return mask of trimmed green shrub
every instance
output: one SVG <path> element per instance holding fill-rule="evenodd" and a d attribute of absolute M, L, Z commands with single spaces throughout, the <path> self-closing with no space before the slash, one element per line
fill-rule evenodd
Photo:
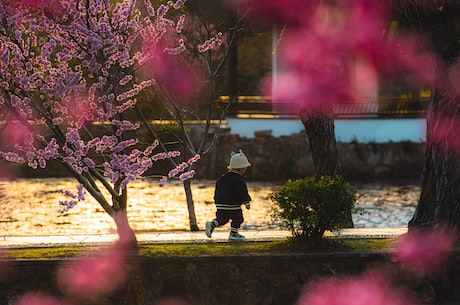
<path fill-rule="evenodd" d="M 269 199 L 278 204 L 279 210 L 275 212 L 275 218 L 281 221 L 282 225 L 290 229 L 294 238 L 300 237 L 321 240 L 326 230 L 333 231 L 338 231 L 350 225 L 350 221 L 349 216 L 352 209 L 354 209 L 357 198 L 356 190 L 349 185 L 340 175 L 333 178 L 329 176 L 322 176 L 320 177 L 309 177 L 293 181 L 289 180 L 283 185 L 277 187 L 275 191 L 269 195 Z"/>

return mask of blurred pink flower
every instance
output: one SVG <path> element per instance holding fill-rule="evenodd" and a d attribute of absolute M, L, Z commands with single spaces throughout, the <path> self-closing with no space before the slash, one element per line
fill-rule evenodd
<path fill-rule="evenodd" d="M 403 266 L 418 273 L 431 272 L 435 271 L 438 266 L 443 262 L 446 257 L 446 255 L 453 245 L 454 241 L 454 235 L 447 229 L 443 227 L 420 230 L 411 230 L 396 244 L 394 256 L 395 260 Z"/>
<path fill-rule="evenodd" d="M 460 121 L 450 118 L 444 116 L 439 114 L 433 118 L 433 121 L 436 121 L 436 127 L 433 131 L 431 135 L 431 141 L 437 145 L 440 148 L 450 153 L 460 154 L 460 140 L 458 136 L 458 131 L 460 127 Z"/>
<path fill-rule="evenodd" d="M 187 64 L 180 55 L 172 55 L 165 52 L 163 47 L 159 44 L 146 44 L 144 49 L 148 54 L 145 56 L 150 59 L 147 65 L 147 73 L 153 76 L 159 86 L 175 101 L 187 101 L 198 92 L 199 92 L 200 88 L 197 83 L 197 76 L 196 71 Z"/>
<path fill-rule="evenodd" d="M 46 13 L 53 16 L 57 16 L 61 15 L 66 12 L 66 7 L 72 3 L 72 1 L 66 0 L 13 0 L 9 0 L 13 3 L 23 8 L 35 10 L 42 10 Z"/>
<path fill-rule="evenodd" d="M 156 302 L 155 304 L 160 305 L 190 305 L 190 303 L 183 299 L 178 297 L 166 297 L 168 298 L 164 298 Z"/>
<path fill-rule="evenodd" d="M 89 299 L 103 295 L 114 291 L 125 281 L 128 275 L 128 271 L 125 260 L 127 252 L 125 247 L 120 244 L 104 250 L 100 253 L 91 255 L 84 255 L 71 262 L 67 263 L 62 266 L 58 275 L 59 282 L 64 293 L 82 299 Z"/>
<path fill-rule="evenodd" d="M 254 18 L 260 22 L 264 23 L 268 21 L 282 23 L 286 22 L 290 24 L 302 23 L 311 12 L 310 8 L 314 5 L 314 1 L 298 0 L 266 0 L 262 1 L 258 0 L 241 0 L 239 1 L 231 2 L 233 6 L 242 6 L 249 10 L 249 14 L 253 20 Z"/>
<path fill-rule="evenodd" d="M 322 109 L 322 105 L 329 106 L 333 104 L 356 102 L 361 98 L 376 95 L 379 76 L 411 75 L 414 82 L 430 83 L 432 75 L 430 69 L 433 59 L 426 54 L 420 52 L 415 40 L 389 31 L 388 24 L 389 9 L 382 1 L 346 0 L 331 3 L 320 1 L 304 1 L 300 0 L 280 1 L 269 0 L 267 1 L 245 1 L 253 13 L 270 22 L 286 21 L 287 26 L 280 35 L 278 52 L 279 62 L 279 71 L 276 77 L 276 87 L 272 88 L 268 81 L 263 86 L 264 95 L 273 95 L 275 100 L 281 100 L 293 105 L 286 106 L 313 112 Z"/>
<path fill-rule="evenodd" d="M 14 121 L 10 121 L 8 124 L 8 128 L 6 128 L 3 134 L 1 139 L 2 143 L 9 144 L 15 144 L 24 145 L 28 147 L 34 143 L 34 139 L 33 135 L 31 131 L 27 129 L 27 127 L 22 124 L 18 123 Z"/>
<path fill-rule="evenodd" d="M 12 272 L 12 269 L 10 265 L 7 261 L 6 259 L 5 250 L 0 250 L 0 283 L 5 282 L 9 279 Z"/>
<path fill-rule="evenodd" d="M 298 301 L 297 305 L 347 305 L 351 304 L 356 305 L 405 305 L 416 304 L 407 295 L 391 286 L 387 280 L 382 276 L 375 273 L 370 273 L 361 276 L 346 278 L 332 278 L 321 280 L 310 284 L 305 287 L 305 292 Z"/>
<path fill-rule="evenodd" d="M 59 299 L 53 296 L 51 296 L 41 292 L 30 292 L 23 295 L 16 300 L 13 304 L 14 305 L 63 305 L 70 304 L 61 299 Z"/>

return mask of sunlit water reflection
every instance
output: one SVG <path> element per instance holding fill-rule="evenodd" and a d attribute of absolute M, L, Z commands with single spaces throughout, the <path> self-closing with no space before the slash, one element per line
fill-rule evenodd
<path fill-rule="evenodd" d="M 38 235 L 61 234 L 93 234 L 114 233 L 113 221 L 93 199 L 89 197 L 65 214 L 58 214 L 58 201 L 66 198 L 57 190 L 64 189 L 75 191 L 77 184 L 76 180 L 59 178 L 60 179 L 23 179 L 1 183 L 4 195 L 0 202 L 0 235 Z M 171 182 L 164 187 L 158 187 L 156 179 L 131 183 L 128 194 L 129 200 L 128 216 L 132 227 L 137 231 L 158 231 L 189 230 L 189 221 L 182 182 Z M 406 226 L 414 211 L 420 191 L 419 187 L 411 186 L 356 185 L 359 195 L 358 206 L 366 212 L 362 215 L 354 212 L 353 219 L 355 227 L 393 227 Z M 277 206 L 266 197 L 275 189 L 275 183 L 257 182 L 248 182 L 248 188 L 253 200 L 250 211 L 243 208 L 245 221 L 242 229 L 273 229 L 278 228 L 271 215 Z M 214 181 L 193 181 L 192 190 L 195 203 L 195 211 L 198 224 L 202 228 L 205 221 L 214 218 L 215 208 L 213 203 Z M 225 227 L 218 229 L 229 230 Z"/>

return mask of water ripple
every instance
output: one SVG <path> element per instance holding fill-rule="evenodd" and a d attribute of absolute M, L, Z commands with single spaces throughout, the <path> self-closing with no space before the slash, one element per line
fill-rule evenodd
<path fill-rule="evenodd" d="M 5 235 L 97 234 L 115 233 L 113 222 L 92 197 L 78 205 L 67 213 L 60 216 L 57 212 L 59 208 L 58 201 L 66 198 L 57 190 L 63 189 L 76 190 L 77 182 L 69 178 L 47 178 L 45 179 L 20 179 L 1 183 L 3 196 L 0 200 L 0 234 Z M 180 181 L 172 182 L 164 187 L 159 187 L 156 180 L 131 183 L 128 194 L 129 201 L 128 214 L 131 225 L 136 231 L 149 232 L 154 231 L 189 230 L 189 222 L 184 190 Z M 360 196 L 357 205 L 365 211 L 361 214 L 353 213 L 354 227 L 395 227 L 406 226 L 414 211 L 420 191 L 420 187 L 412 186 L 362 185 L 356 187 Z M 259 182 L 248 182 L 249 191 L 253 199 L 250 210 L 243 209 L 245 221 L 242 229 L 272 229 L 277 227 L 271 216 L 276 205 L 266 198 L 275 188 L 275 183 Z M 197 222 L 202 229 L 204 222 L 214 218 L 215 208 L 213 203 L 214 181 L 194 181 L 192 185 Z M 217 230 L 229 230 L 226 226 Z"/>

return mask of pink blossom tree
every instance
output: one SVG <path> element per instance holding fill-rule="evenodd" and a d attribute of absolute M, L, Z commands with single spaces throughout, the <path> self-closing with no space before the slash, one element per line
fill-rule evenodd
<path fill-rule="evenodd" d="M 64 191 L 70 199 L 61 201 L 61 212 L 65 212 L 79 202 L 89 193 L 114 220 L 121 242 L 135 242 L 135 235 L 129 224 L 127 215 L 128 183 L 136 179 L 143 179 L 143 175 L 158 160 L 178 157 L 180 153 L 176 151 L 165 151 L 157 149 L 160 143 L 157 139 L 151 143 L 141 143 L 138 138 L 142 124 L 125 119 L 126 114 L 136 107 L 138 96 L 154 84 L 153 76 L 139 72 L 145 69 L 168 69 L 154 65 L 156 52 L 178 53 L 183 50 L 183 43 L 179 40 L 170 45 L 164 45 L 164 35 L 169 31 L 181 32 L 181 15 L 173 12 L 180 12 L 185 0 L 170 1 L 155 8 L 150 1 L 125 0 L 121 1 L 87 0 L 59 1 L 24 0 L 18 1 L 0 0 L 0 105 L 3 113 L 8 114 L 4 123 L 1 156 L 3 160 L 26 164 L 35 169 L 45 169 L 50 161 L 57 161 L 80 183 L 76 192 Z M 193 173 L 186 171 L 187 167 L 180 164 L 169 173 L 187 180 Z M 192 157 L 190 164 L 198 160 Z"/>

